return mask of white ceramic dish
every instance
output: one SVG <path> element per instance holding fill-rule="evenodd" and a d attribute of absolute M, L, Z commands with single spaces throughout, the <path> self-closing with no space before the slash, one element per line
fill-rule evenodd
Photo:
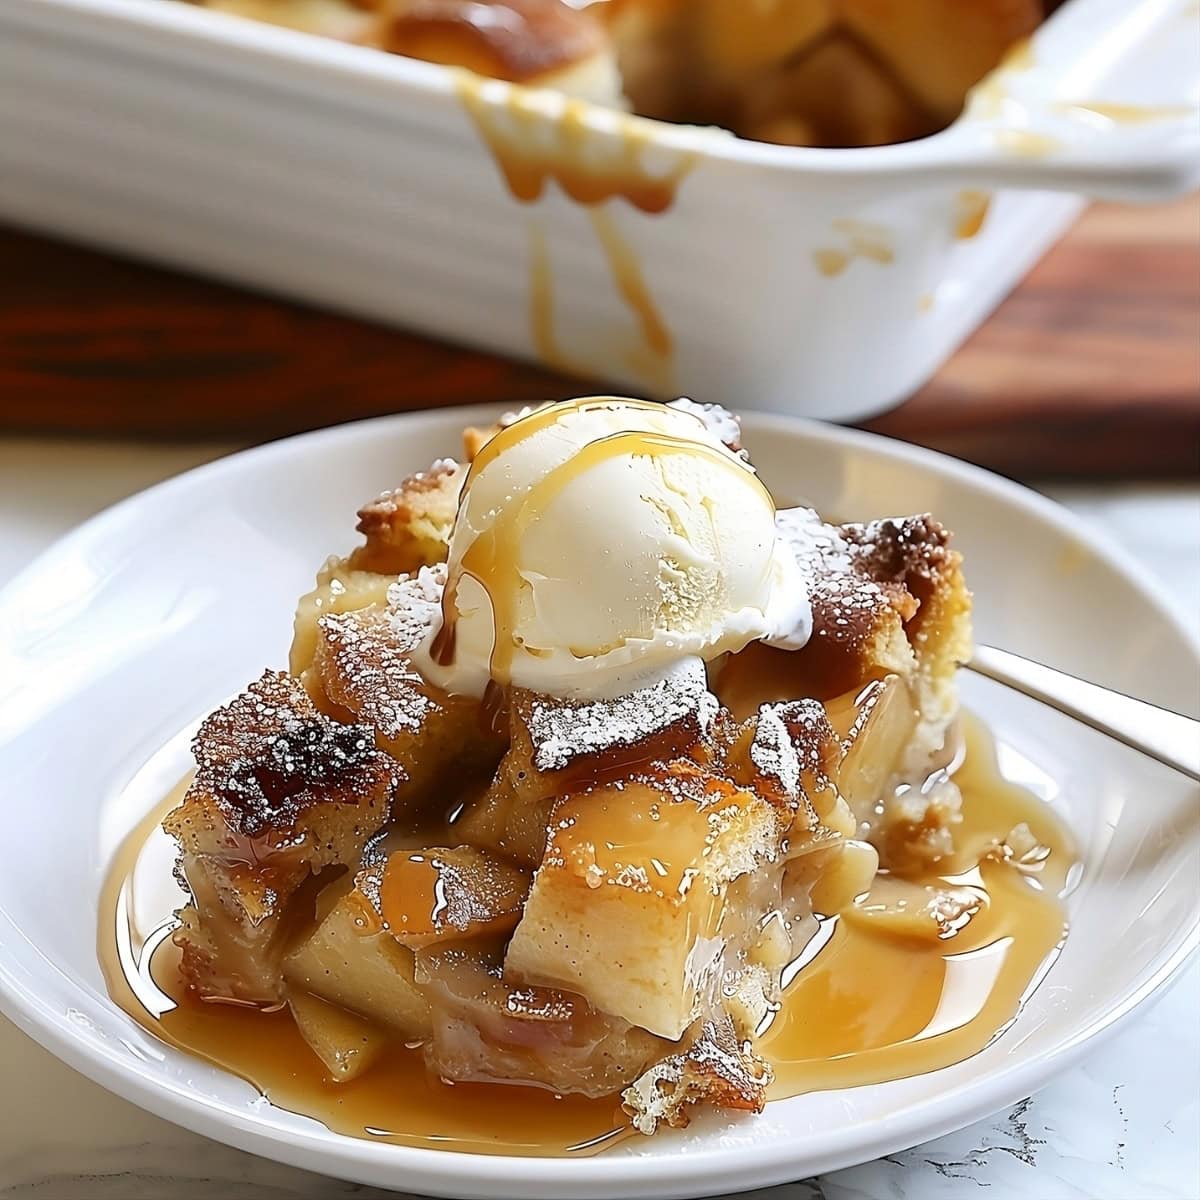
<path fill-rule="evenodd" d="M 554 146 L 576 168 L 605 176 L 639 157 L 651 177 L 690 163 L 670 210 L 652 217 L 617 199 L 589 211 L 551 185 L 535 205 L 515 201 L 459 96 L 453 71 L 164 0 L 5 0 L 0 6 L 0 217 L 437 335 L 623 382 L 646 394 L 675 394 L 846 421 L 880 411 L 918 388 L 1074 218 L 1084 195 L 1156 200 L 1185 190 L 1200 178 L 1200 44 L 1192 0 L 1068 0 L 1035 36 L 1031 53 L 982 87 L 963 118 L 939 135 L 899 147 L 833 151 L 776 147 L 592 109 L 581 144 L 567 152 L 564 98 L 489 82 L 480 98 L 502 141 Z M 514 103 L 529 109 L 532 125 L 518 138 L 511 121 Z M 969 232 L 990 192 L 990 211 L 974 237 Z"/>
<path fill-rule="evenodd" d="M 778 1101 L 759 1118 L 699 1122 L 685 1133 L 641 1141 L 589 1160 L 495 1158 L 395 1147 L 334 1135 L 315 1122 L 271 1107 L 244 1082 L 159 1044 L 107 1000 L 95 951 L 98 894 L 115 846 L 187 766 L 177 733 L 268 665 L 284 662 L 293 602 L 327 552 L 352 544 L 352 514 L 362 498 L 454 446 L 462 421 L 489 415 L 468 410 L 390 418 L 284 441 L 198 470 L 124 502 L 67 537 L 0 594 L 0 768 L 10 852 L 0 875 L 0 1008 L 65 1061 L 127 1098 L 190 1128 L 267 1156 L 364 1182 L 457 1197 L 668 1197 L 738 1190 L 805 1176 L 917 1144 L 1018 1100 L 1076 1059 L 1173 976 L 1197 942 L 1200 816 L 1195 787 L 1089 731 L 987 683 L 966 679 L 967 701 L 992 724 L 1003 744 L 1002 768 L 1056 805 L 1078 837 L 1085 871 L 1070 901 L 1072 930 L 1064 951 L 1013 1027 L 978 1057 L 910 1081 Z M 769 485 L 787 499 L 804 497 L 848 518 L 930 509 L 956 528 L 976 595 L 978 636 L 1182 710 L 1195 703 L 1198 645 L 1128 562 L 1060 508 L 1016 486 L 947 459 L 878 438 L 759 415 L 745 421 L 746 437 Z"/>

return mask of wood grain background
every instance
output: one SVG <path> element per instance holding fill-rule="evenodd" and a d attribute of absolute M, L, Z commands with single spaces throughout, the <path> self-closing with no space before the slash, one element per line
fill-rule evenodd
<path fill-rule="evenodd" d="M 487 401 L 522 403 L 572 394 L 601 382 L 573 380 L 520 363 L 14 231 L 0 229 L 0 430 L 181 439 L 223 437 L 259 441 L 348 419 L 415 408 Z M 1017 477 L 1192 477 L 1200 467 L 1200 201 L 1193 198 L 1163 208 L 1094 207 L 921 393 L 867 427 L 943 450 Z"/>

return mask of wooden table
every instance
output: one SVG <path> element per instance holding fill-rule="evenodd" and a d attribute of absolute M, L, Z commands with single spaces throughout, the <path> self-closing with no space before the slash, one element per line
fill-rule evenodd
<path fill-rule="evenodd" d="M 413 408 L 492 400 L 517 403 L 578 393 L 586 384 L 527 365 L 17 232 L 0 230 L 0 431 L 86 433 L 181 439 L 218 437 L 259 441 L 345 419 Z M 921 393 L 867 427 L 946 451 L 1015 476 L 1193 476 L 1200 465 L 1200 202 L 1195 197 L 1168 207 L 1144 209 L 1095 206 Z"/>

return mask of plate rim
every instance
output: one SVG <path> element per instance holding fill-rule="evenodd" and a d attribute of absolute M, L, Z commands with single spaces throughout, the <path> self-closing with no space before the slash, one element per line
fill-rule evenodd
<path fill-rule="evenodd" d="M 850 1131 L 830 1137 L 796 1168 L 788 1139 L 754 1148 L 752 1166 L 743 1147 L 689 1147 L 682 1155 L 579 1158 L 491 1155 L 374 1143 L 334 1133 L 310 1134 L 274 1127 L 137 1070 L 136 1062 L 98 1038 L 85 1038 L 67 1013 L 52 1012 L 0 961 L 0 1011 L 35 1041 L 85 1077 L 147 1111 L 204 1136 L 310 1170 L 382 1186 L 414 1187 L 426 1194 L 487 1197 L 501 1195 L 603 1197 L 619 1186 L 633 1195 L 668 1197 L 763 1187 L 860 1163 L 943 1135 L 1019 1101 L 1078 1060 L 1086 1050 L 1112 1034 L 1147 1000 L 1160 998 L 1200 946 L 1200 912 L 1194 912 L 1156 968 L 1134 991 L 1046 1054 L 999 1069 L 983 1083 L 970 1083 L 907 1107 L 875 1123 L 870 1137 Z M 758 433 L 780 432 L 829 445 L 863 448 L 921 470 L 926 468 L 1022 509 L 1084 544 L 1135 590 L 1141 602 L 1163 620 L 1200 661 L 1200 637 L 1187 625 L 1180 603 L 1156 593 L 1136 559 L 1107 535 L 1056 502 L 1024 486 L 941 453 L 874 434 L 791 416 L 745 411 L 746 424 Z M 102 510 L 46 548 L 0 590 L 0 612 L 44 570 L 156 498 L 177 496 L 216 479 L 292 453 L 300 444 L 342 442 L 400 430 L 410 423 L 439 418 L 459 424 L 492 419 L 507 406 L 480 405 L 463 408 L 427 409 L 356 421 L 233 452 L 140 491 Z"/>

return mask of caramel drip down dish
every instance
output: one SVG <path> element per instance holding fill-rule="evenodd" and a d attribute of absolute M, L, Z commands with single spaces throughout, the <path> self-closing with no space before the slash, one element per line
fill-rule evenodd
<path fill-rule="evenodd" d="M 465 432 L 460 460 L 442 459 L 362 507 L 357 548 L 327 561 L 298 607 L 288 669 L 267 669 L 198 725 L 192 773 L 132 837 L 113 868 L 98 937 L 112 996 L 158 1038 L 245 1077 L 275 1103 L 354 1136 L 495 1153 L 589 1153 L 697 1120 L 746 1120 L 774 1098 L 904 1078 L 964 1060 L 1004 1033 L 1067 934 L 1061 898 L 1074 860 L 1069 838 L 1047 805 L 1001 778 L 987 731 L 957 704 L 956 667 L 971 654 L 971 598 L 950 532 L 929 513 L 838 525 L 807 508 L 776 508 L 730 413 L 714 406 L 592 397 L 543 406 Z M 147 897 L 175 882 L 184 898 L 157 910 Z"/>

